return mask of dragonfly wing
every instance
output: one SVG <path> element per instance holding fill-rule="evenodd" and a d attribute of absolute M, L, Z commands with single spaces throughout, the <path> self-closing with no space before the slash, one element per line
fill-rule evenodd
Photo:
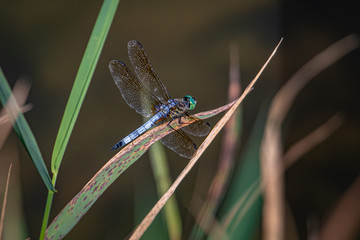
<path fill-rule="evenodd" d="M 194 118 L 198 120 L 187 126 L 182 128 L 185 132 L 194 136 L 197 136 L 202 137 L 208 135 L 208 134 L 210 131 L 210 124 L 198 118 L 196 118 L 192 116 L 190 116 L 190 114 L 186 112 L 185 114 L 189 116 L 191 117 L 189 118 Z"/>
<path fill-rule="evenodd" d="M 128 41 L 128 53 L 136 75 L 141 82 L 148 90 L 152 95 L 158 98 L 161 103 L 166 103 L 170 99 L 169 94 L 165 86 L 161 80 L 159 76 L 155 71 L 151 64 L 149 59 L 144 49 L 140 43 L 134 40 Z"/>
<path fill-rule="evenodd" d="M 188 135 L 184 134 L 186 133 L 180 129 L 171 133 L 164 137 L 160 140 L 164 145 L 172 150 L 181 156 L 187 158 L 191 158 L 194 154 L 197 148 L 195 143 L 190 139 Z"/>
<path fill-rule="evenodd" d="M 110 72 L 115 83 L 119 89 L 122 96 L 128 105 L 136 110 L 140 114 L 146 117 L 149 117 L 153 115 L 153 106 L 159 103 L 153 97 L 150 92 L 146 90 L 135 76 L 123 62 L 115 60 L 111 60 L 109 66 Z"/>

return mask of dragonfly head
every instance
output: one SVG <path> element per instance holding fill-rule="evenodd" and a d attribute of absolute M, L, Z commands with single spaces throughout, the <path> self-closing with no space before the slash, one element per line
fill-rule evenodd
<path fill-rule="evenodd" d="M 195 108 L 196 104 L 196 99 L 193 97 L 189 95 L 186 95 L 186 97 L 185 95 L 183 99 L 186 103 L 187 101 L 188 107 L 189 110 L 193 110 Z"/>

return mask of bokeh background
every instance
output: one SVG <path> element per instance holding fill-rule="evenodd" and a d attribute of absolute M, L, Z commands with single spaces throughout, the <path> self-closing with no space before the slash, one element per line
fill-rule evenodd
<path fill-rule="evenodd" d="M 227 103 L 229 55 L 229 42 L 236 41 L 239 45 L 240 64 L 242 85 L 246 85 L 254 77 L 282 36 L 284 40 L 277 54 L 244 103 L 244 120 L 243 141 L 237 148 L 239 154 L 248 138 L 260 106 L 307 61 L 334 42 L 351 33 L 359 33 L 359 16 L 354 1 L 237 1 L 233 0 L 215 1 L 121 1 L 107 39 L 64 158 L 57 183 L 58 192 L 55 196 L 51 220 L 63 207 L 113 155 L 109 150 L 116 142 L 142 124 L 142 118 L 126 105 L 112 80 L 107 67 L 110 60 L 118 59 L 130 64 L 127 54 L 127 41 L 137 39 L 145 48 L 154 67 L 165 83 L 172 96 L 181 97 L 186 94 L 196 96 L 198 103 L 196 111 L 210 110 Z M 30 79 L 32 86 L 28 102 L 33 104 L 33 109 L 25 115 L 33 131 L 48 166 L 57 132 L 71 87 L 102 1 L 41 1 L 2 1 L 0 5 L 0 65 L 11 86 L 19 78 Z M 359 72 L 360 55 L 357 49 L 316 77 L 301 93 L 291 111 L 284 137 L 285 147 L 296 141 L 340 111 L 346 115 L 346 123 L 328 139 L 303 157 L 299 162 L 286 172 L 286 197 L 295 220 L 297 233 L 300 239 L 306 239 L 308 230 L 307 225 L 309 218 L 323 219 L 341 196 L 360 173 Z M 91 209 L 69 235 L 66 239 L 116 239 L 127 236 L 135 227 L 134 212 L 135 192 L 141 189 L 155 189 L 149 161 L 145 155 L 122 175 Z M 10 195 L 19 195 L 18 212 L 12 213 L 9 206 L 6 217 L 19 215 L 27 237 L 38 238 L 47 192 L 32 163 L 15 134 L 12 134 L 0 152 L 0 184 L 3 189 L 10 155 L 14 157 L 14 186 L 16 182 L 22 188 L 10 191 Z M 183 231 L 186 237 L 195 221 L 188 209 L 194 192 L 205 199 L 209 185 L 217 166 L 220 144 L 219 137 L 204 155 L 195 169 L 178 188 L 177 195 L 184 221 Z M 188 161 L 167 150 L 172 174 L 175 178 Z M 12 239 L 15 233 L 8 230 L 4 239 Z M 208 120 L 213 127 L 218 118 Z M 158 199 L 154 194 L 153 204 Z M 202 139 L 194 139 L 199 144 Z"/>

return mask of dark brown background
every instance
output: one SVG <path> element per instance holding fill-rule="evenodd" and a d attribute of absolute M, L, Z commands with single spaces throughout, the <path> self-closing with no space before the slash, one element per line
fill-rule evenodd
<path fill-rule="evenodd" d="M 82 108 L 61 167 L 52 212 L 51 220 L 113 154 L 109 150 L 111 146 L 142 123 L 142 118 L 126 105 L 112 80 L 107 67 L 108 62 L 115 58 L 129 64 L 126 47 L 127 41 L 133 39 L 140 41 L 146 49 L 155 68 L 165 83 L 173 97 L 180 97 L 186 94 L 194 95 L 198 99 L 197 112 L 225 105 L 228 81 L 228 44 L 233 40 L 239 43 L 242 83 L 246 84 L 254 77 L 281 37 L 285 39 L 276 56 L 244 104 L 244 141 L 246 141 L 261 103 L 266 100 L 297 70 L 315 55 L 339 39 L 351 33 L 359 33 L 359 15 L 352 1 L 156 1 L 121 1 Z M 49 167 L 52 149 L 67 99 L 93 25 L 101 5 L 101 1 L 2 1 L 0 8 L 0 65 L 11 85 L 20 77 L 28 77 L 33 84 L 28 101 L 34 105 L 34 109 L 26 115 Z M 296 221 L 301 239 L 306 239 L 306 221 L 310 215 L 315 215 L 322 219 L 359 173 L 359 127 L 359 51 L 354 51 L 315 78 L 300 94 L 291 112 L 284 138 L 287 146 L 324 122 L 332 115 L 339 111 L 346 113 L 347 121 L 342 128 L 306 156 L 286 173 L 286 184 L 287 198 Z M 153 181 L 147 156 L 143 156 L 136 164 L 126 171 L 100 199 L 73 230 L 67 239 L 112 239 L 126 236 L 134 228 L 134 189 L 154 188 L 149 182 Z M 35 169 L 16 137 L 12 135 L 4 149 L 17 142 L 20 153 L 20 166 L 23 208 L 28 234 L 33 239 L 38 237 L 46 196 L 46 190 Z M 196 168 L 181 185 L 177 193 L 183 216 L 188 221 L 184 225 L 185 234 L 189 234 L 192 218 L 186 217 L 195 181 L 200 181 L 197 193 L 204 197 L 217 165 L 219 142 L 218 138 Z M 169 151 L 169 162 L 173 176 L 177 175 L 186 164 L 185 160 Z M 217 119 L 213 119 L 209 122 L 214 125 Z"/>

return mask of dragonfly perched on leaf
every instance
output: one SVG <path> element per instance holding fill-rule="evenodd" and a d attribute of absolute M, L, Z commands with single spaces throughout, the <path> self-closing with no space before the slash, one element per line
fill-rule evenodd
<path fill-rule="evenodd" d="M 126 103 L 138 113 L 145 117 L 150 117 L 150 119 L 140 127 L 117 143 L 113 146 L 112 151 L 131 142 L 152 127 L 169 121 L 170 127 L 172 121 L 177 120 L 181 123 L 181 117 L 196 119 L 194 123 L 172 132 L 160 140 L 165 146 L 171 149 L 180 155 L 187 158 L 191 158 L 196 150 L 196 145 L 186 133 L 196 136 L 205 136 L 210 132 L 210 127 L 208 123 L 200 119 L 194 117 L 187 111 L 195 109 L 196 104 L 196 100 L 193 96 L 187 95 L 180 99 L 172 99 L 169 94 L 165 86 L 158 75 L 154 70 L 144 49 L 140 43 L 134 40 L 128 41 L 128 54 L 134 69 L 135 73 L 134 75 L 123 62 L 116 60 L 110 61 L 109 66 L 110 72 L 115 83 L 119 89 Z"/>

